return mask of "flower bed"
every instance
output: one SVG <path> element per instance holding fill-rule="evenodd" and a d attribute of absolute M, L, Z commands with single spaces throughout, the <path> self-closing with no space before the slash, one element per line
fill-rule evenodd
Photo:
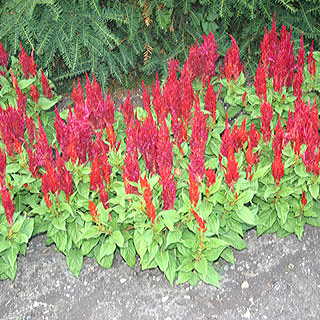
<path fill-rule="evenodd" d="M 320 54 L 311 47 L 306 55 L 302 37 L 296 55 L 290 32 L 283 26 L 279 34 L 274 23 L 271 30 L 265 32 L 261 45 L 261 56 L 253 85 L 247 84 L 235 39 L 231 37 L 231 45 L 224 58 L 224 63 L 218 73 L 215 66 L 219 56 L 213 34 L 205 35 L 201 44 L 197 43 L 190 49 L 189 57 L 180 69 L 178 60 L 168 62 L 168 77 L 162 83 L 157 79 L 150 94 L 143 86 L 143 102 L 141 106 L 132 106 L 130 94 L 117 111 L 110 95 L 104 95 L 97 81 L 87 78 L 84 89 L 78 82 L 71 94 L 73 105 L 61 112 L 47 111 L 59 101 L 43 71 L 37 71 L 34 59 L 21 48 L 18 60 L 13 57 L 9 68 L 7 52 L 0 46 L 1 75 L 0 80 L 0 137 L 0 176 L 2 204 L 0 208 L 0 279 L 14 279 L 17 267 L 16 259 L 19 254 L 25 254 L 29 238 L 40 233 L 46 233 L 48 244 L 54 244 L 66 257 L 69 270 L 76 275 L 80 273 L 85 255 L 94 258 L 102 267 L 111 268 L 115 252 L 119 252 L 129 266 L 135 266 L 137 255 L 143 269 L 159 267 L 171 284 L 188 282 L 194 286 L 200 280 L 218 287 L 220 277 L 212 264 L 221 258 L 234 264 L 233 248 L 241 251 L 247 246 L 243 238 L 246 231 L 256 228 L 258 235 L 276 232 L 280 237 L 294 233 L 301 239 L 305 223 L 320 227 L 319 196 L 320 150 L 319 121 L 317 99 L 320 91 L 319 70 Z"/>

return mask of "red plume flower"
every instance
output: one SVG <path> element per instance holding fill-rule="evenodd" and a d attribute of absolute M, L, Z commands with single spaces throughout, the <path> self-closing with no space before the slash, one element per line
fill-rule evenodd
<path fill-rule="evenodd" d="M 216 111 L 217 95 L 213 88 L 213 86 L 209 83 L 206 94 L 204 99 L 205 105 L 205 109 L 210 112 L 210 114 L 214 123 L 216 122 Z"/>
<path fill-rule="evenodd" d="M 227 159 L 228 161 L 227 165 L 227 169 L 225 173 L 225 178 L 226 182 L 231 189 L 233 190 L 233 186 L 235 182 L 236 183 L 239 178 L 238 165 L 237 160 L 236 162 L 234 151 L 232 147 L 229 147 Z"/>
<path fill-rule="evenodd" d="M 52 96 L 52 92 L 47 79 L 43 71 L 41 71 L 41 81 L 43 93 L 43 95 L 49 99 L 51 99 L 53 95 Z"/>
<path fill-rule="evenodd" d="M 301 197 L 301 201 L 302 207 L 305 207 L 307 203 L 307 200 L 305 191 L 303 191 Z"/>
<path fill-rule="evenodd" d="M 227 51 L 224 60 L 224 74 L 227 80 L 229 81 L 233 79 L 233 80 L 237 80 L 243 70 L 243 66 L 240 60 L 240 55 L 239 48 L 237 44 L 235 39 L 230 34 L 231 42 L 231 46 Z"/>
<path fill-rule="evenodd" d="M 9 225 L 12 225 L 13 223 L 13 217 L 15 209 L 14 205 L 9 192 L 7 188 L 3 186 L 2 188 L 1 186 L 1 192 L 2 204 L 5 211 L 6 218 Z"/>
<path fill-rule="evenodd" d="M 276 184 L 279 185 L 280 183 L 281 178 L 284 176 L 284 164 L 282 163 L 281 154 L 275 154 L 273 163 L 272 164 L 272 174 L 274 178 Z"/>
<path fill-rule="evenodd" d="M 146 207 L 146 213 L 147 215 L 150 219 L 153 224 L 156 217 L 156 210 L 154 205 L 152 201 L 152 192 L 151 187 L 146 177 L 144 178 L 140 177 L 140 184 L 143 190 L 143 195 Z"/>
<path fill-rule="evenodd" d="M 8 54 L 3 47 L 2 43 L 0 43 L 0 66 L 3 66 L 7 68 L 8 64 Z"/>
<path fill-rule="evenodd" d="M 313 40 L 310 48 L 309 53 L 307 60 L 308 62 L 308 72 L 310 73 L 311 77 L 314 77 L 316 73 L 316 60 L 315 60 L 313 55 L 314 49 L 314 42 Z"/>
<path fill-rule="evenodd" d="M 31 76 L 36 76 L 37 72 L 37 66 L 33 58 L 33 55 L 29 56 L 28 55 L 22 45 L 22 43 L 20 43 L 20 48 L 21 50 L 19 54 L 19 59 L 25 78 L 29 78 Z"/>
<path fill-rule="evenodd" d="M 271 105 L 266 101 L 264 101 L 261 106 L 260 110 L 261 114 L 261 130 L 263 137 L 264 141 L 267 142 L 270 140 L 271 135 L 271 131 L 270 126 L 273 115 L 273 110 Z"/>
<path fill-rule="evenodd" d="M 32 99 L 35 103 L 38 103 L 40 95 L 38 90 L 37 86 L 36 86 L 32 84 L 30 87 L 30 95 Z"/>
<path fill-rule="evenodd" d="M 205 226 L 206 223 L 192 207 L 191 210 L 191 211 L 197 222 L 199 226 L 199 231 L 204 232 L 207 230 Z"/>

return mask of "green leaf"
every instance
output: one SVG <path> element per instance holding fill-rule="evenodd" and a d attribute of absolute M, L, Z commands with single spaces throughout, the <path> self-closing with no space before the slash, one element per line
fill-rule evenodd
<path fill-rule="evenodd" d="M 208 270 L 207 274 L 199 274 L 201 280 L 205 282 L 218 288 L 220 288 L 220 283 L 221 277 L 216 270 L 212 267 L 211 266 Z"/>
<path fill-rule="evenodd" d="M 161 211 L 160 214 L 163 218 L 163 221 L 166 226 L 167 226 L 170 231 L 173 231 L 174 229 L 174 224 L 179 221 L 181 217 L 180 217 L 179 213 L 175 210 L 163 210 L 165 211 Z"/>
<path fill-rule="evenodd" d="M 8 261 L 11 268 L 14 269 L 15 263 L 16 265 L 17 254 L 18 256 L 19 249 L 17 245 L 11 245 L 11 246 L 5 253 L 4 258 Z"/>
<path fill-rule="evenodd" d="M 68 251 L 66 255 L 66 261 L 69 269 L 73 275 L 78 276 L 79 276 L 81 270 L 83 265 L 83 257 L 82 253 L 80 249 L 72 249 Z"/>
<path fill-rule="evenodd" d="M 168 268 L 169 258 L 169 251 L 167 250 L 160 250 L 156 256 L 155 258 L 156 262 L 162 272 Z"/>
<path fill-rule="evenodd" d="M 221 239 L 227 242 L 233 247 L 238 250 L 242 250 L 246 248 L 247 246 L 246 242 L 237 234 L 233 232 L 229 232 L 220 236 Z"/>
<path fill-rule="evenodd" d="M 66 252 L 65 251 L 67 247 L 68 238 L 67 233 L 62 231 L 55 232 L 57 233 L 51 235 L 52 240 L 53 240 L 56 245 L 57 249 L 62 252 Z"/>
<path fill-rule="evenodd" d="M 86 223 L 84 228 L 82 238 L 84 239 L 97 238 L 101 233 L 97 227 L 96 225 L 91 225 L 90 223 Z"/>
<path fill-rule="evenodd" d="M 310 185 L 309 186 L 309 190 L 311 194 L 311 195 L 314 199 L 318 199 L 319 193 L 319 184 L 312 184 Z"/>
<path fill-rule="evenodd" d="M 48 110 L 61 100 L 61 97 L 59 96 L 51 100 L 45 97 L 40 97 L 38 103 L 39 108 L 43 110 Z"/>
<path fill-rule="evenodd" d="M 134 267 L 136 263 L 136 251 L 132 240 L 130 241 L 128 241 L 128 247 L 121 247 L 120 249 L 120 253 L 126 262 L 130 267 Z"/>
<path fill-rule="evenodd" d="M 204 275 L 206 275 L 208 271 L 208 262 L 205 257 L 202 256 L 199 260 L 195 260 L 194 265 L 195 270 L 200 273 Z"/>
<path fill-rule="evenodd" d="M 18 81 L 18 85 L 21 90 L 22 90 L 31 86 L 31 84 L 33 84 L 36 80 L 36 78 L 32 78 L 30 79 L 23 79 Z"/>
<path fill-rule="evenodd" d="M 175 277 L 176 277 L 176 260 L 172 253 L 169 254 L 169 259 L 168 266 L 164 271 L 164 273 L 168 280 L 171 285 L 173 285 Z"/>
<path fill-rule="evenodd" d="M 63 216 L 56 216 L 58 217 L 54 217 L 51 221 L 52 225 L 57 229 L 62 231 L 66 231 L 66 225 L 65 220 Z"/>
<path fill-rule="evenodd" d="M 105 256 L 101 259 L 97 259 L 98 264 L 107 269 L 108 269 L 112 267 L 113 259 L 114 259 L 114 255 L 112 253 L 111 255 Z"/>
<path fill-rule="evenodd" d="M 235 262 L 236 261 L 231 248 L 227 248 L 222 252 L 221 257 L 222 258 L 226 261 L 230 263 L 234 264 Z"/>
<path fill-rule="evenodd" d="M 309 175 L 306 171 L 305 166 L 301 163 L 297 165 L 294 168 L 295 173 L 300 177 L 303 178 L 310 176 Z"/>
<path fill-rule="evenodd" d="M 275 204 L 277 215 L 280 220 L 280 222 L 283 226 L 286 222 L 289 210 L 289 205 L 287 201 L 283 200 L 280 200 L 275 203 Z"/>
<path fill-rule="evenodd" d="M 23 226 L 22 224 L 21 232 L 26 235 L 27 239 L 29 240 L 31 237 L 33 232 L 34 226 L 34 219 L 30 219 L 30 218 L 25 220 Z"/>
<path fill-rule="evenodd" d="M 124 238 L 122 234 L 119 230 L 117 230 L 112 233 L 110 239 L 111 237 L 111 240 L 115 242 L 119 247 L 123 247 L 124 245 Z"/>
<path fill-rule="evenodd" d="M 107 256 L 113 254 L 116 248 L 116 246 L 114 242 L 109 238 L 105 238 L 100 247 L 99 254 L 99 259 L 101 259 L 105 256 Z"/>
<path fill-rule="evenodd" d="M 96 246 L 99 241 L 99 238 L 89 238 L 91 239 L 84 240 L 82 243 L 81 247 L 81 251 L 82 255 L 86 255 Z"/>
<path fill-rule="evenodd" d="M 147 250 L 147 244 L 142 234 L 141 234 L 137 231 L 135 231 L 134 234 L 134 244 L 137 252 L 141 258 L 143 257 Z"/>
<path fill-rule="evenodd" d="M 237 203 L 238 205 L 242 205 L 251 201 L 255 194 L 255 192 L 253 190 L 249 189 L 246 190 L 240 193 L 239 197 L 238 198 Z"/>
<path fill-rule="evenodd" d="M 189 281 L 191 279 L 192 273 L 191 271 L 187 272 L 183 271 L 179 271 L 178 274 L 177 282 L 175 283 L 180 284 L 182 284 Z"/>
<path fill-rule="evenodd" d="M 20 230 L 22 227 L 25 221 L 26 217 L 21 215 L 20 215 L 16 221 L 15 221 L 13 226 L 12 229 L 13 232 L 16 233 L 20 232 Z"/>
<path fill-rule="evenodd" d="M 250 225 L 256 225 L 256 216 L 254 210 L 249 208 L 250 207 L 243 206 L 239 208 L 238 208 L 237 212 L 237 216 L 245 223 L 249 224 Z"/>
<path fill-rule="evenodd" d="M 0 241 L 0 253 L 4 251 L 10 247 L 11 245 L 10 241 L 6 240 L 5 238 L 1 238 Z"/>
<path fill-rule="evenodd" d="M 170 244 L 180 242 L 181 236 L 182 238 L 182 234 L 181 230 L 176 230 L 178 231 L 169 231 L 166 238 L 166 246 L 167 248 Z"/>

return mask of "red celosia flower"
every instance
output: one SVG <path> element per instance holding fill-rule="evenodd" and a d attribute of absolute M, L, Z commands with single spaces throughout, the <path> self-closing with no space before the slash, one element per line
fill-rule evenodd
<path fill-rule="evenodd" d="M 216 181 L 216 174 L 215 170 L 211 169 L 207 169 L 206 168 L 205 173 L 207 180 L 207 187 L 209 187 L 215 183 Z"/>
<path fill-rule="evenodd" d="M 193 174 L 190 170 L 191 170 L 189 165 L 189 194 L 190 201 L 193 207 L 196 207 L 200 197 L 198 182 L 193 175 Z"/>
<path fill-rule="evenodd" d="M 254 84 L 256 94 L 260 99 L 265 100 L 267 99 L 266 77 L 266 73 L 265 68 L 261 62 L 260 62 L 257 67 L 256 72 Z"/>
<path fill-rule="evenodd" d="M 209 83 L 206 94 L 204 99 L 205 105 L 205 109 L 210 112 L 210 114 L 214 123 L 216 122 L 216 111 L 217 95 L 213 88 L 213 86 Z"/>
<path fill-rule="evenodd" d="M 109 202 L 108 204 L 109 198 L 108 193 L 105 188 L 101 184 L 99 191 L 100 200 L 102 203 L 105 209 L 108 209 L 109 207 Z"/>
<path fill-rule="evenodd" d="M 302 207 L 306 206 L 307 202 L 306 194 L 305 191 L 303 191 L 301 197 L 301 201 Z"/>
<path fill-rule="evenodd" d="M 150 219 L 153 224 L 156 217 L 156 210 L 152 201 L 152 191 L 149 183 L 146 177 L 144 178 L 140 177 L 140 184 L 143 190 L 143 195 L 146 207 L 146 213 L 147 215 Z"/>
<path fill-rule="evenodd" d="M 273 110 L 271 105 L 266 101 L 264 101 L 261 105 L 260 111 L 261 113 L 261 130 L 263 137 L 264 141 L 267 142 L 270 140 L 271 135 L 271 131 L 270 126 L 273 115 Z"/>
<path fill-rule="evenodd" d="M 208 83 L 215 74 L 215 64 L 219 57 L 217 50 L 218 48 L 213 33 L 210 32 L 208 35 L 202 35 L 203 42 L 200 46 L 197 42 L 189 49 L 189 55 L 184 65 L 182 74 L 183 73 L 185 74 L 188 73 L 193 81 L 196 78 L 200 78 L 204 83 Z"/>
<path fill-rule="evenodd" d="M 5 211 L 6 218 L 9 225 L 12 225 L 13 223 L 13 217 L 15 209 L 14 204 L 11 198 L 10 194 L 8 190 L 4 185 L 1 189 L 2 204 Z"/>
<path fill-rule="evenodd" d="M 224 60 L 224 74 L 227 80 L 229 81 L 233 79 L 233 80 L 237 80 L 239 78 L 240 74 L 243 70 L 243 66 L 240 60 L 240 55 L 239 48 L 237 44 L 235 39 L 230 34 L 231 42 L 231 46 L 227 51 Z"/>
<path fill-rule="evenodd" d="M 192 207 L 191 210 L 191 211 L 197 222 L 199 226 L 199 231 L 205 232 L 207 230 L 205 226 L 206 223 L 198 214 Z"/>
<path fill-rule="evenodd" d="M 7 165 L 6 158 L 6 154 L 1 148 L 0 151 L 0 188 L 4 185 L 6 172 L 6 163 Z"/>
<path fill-rule="evenodd" d="M 138 148 L 144 159 L 146 164 L 147 169 L 152 173 L 156 173 L 156 168 L 157 148 L 156 143 L 157 145 L 157 139 L 158 132 L 156 124 L 150 110 L 147 117 L 142 124 L 138 122 L 139 133 L 137 136 L 137 142 Z"/>
<path fill-rule="evenodd" d="M 316 73 L 316 61 L 313 56 L 314 48 L 314 41 L 312 41 L 307 60 L 308 62 L 308 72 L 310 73 L 311 77 L 314 77 Z"/>
<path fill-rule="evenodd" d="M 41 71 L 41 81 L 43 93 L 43 95 L 49 99 L 51 99 L 53 95 L 47 79 L 43 71 Z"/>
<path fill-rule="evenodd" d="M 158 133 L 157 146 L 156 144 L 157 150 L 157 159 L 156 157 L 157 165 L 157 171 L 160 176 L 164 179 L 170 176 L 172 171 L 173 162 L 173 158 L 172 145 L 170 139 L 170 133 L 165 120 L 162 120 L 160 124 L 160 128 Z"/>
<path fill-rule="evenodd" d="M 240 130 L 237 125 L 238 124 L 235 124 L 231 135 L 232 137 L 232 142 L 235 152 L 236 152 L 243 147 L 243 145 L 247 140 L 248 138 L 246 128 L 246 118 L 244 118 L 242 122 Z"/>
<path fill-rule="evenodd" d="M 30 95 L 32 99 L 35 103 L 38 103 L 40 95 L 38 90 L 37 86 L 36 86 L 32 84 L 30 87 Z"/>
<path fill-rule="evenodd" d="M 33 55 L 29 56 L 28 55 L 22 45 L 22 43 L 20 43 L 20 48 L 21 50 L 19 54 L 19 61 L 21 65 L 22 69 L 23 72 L 25 77 L 29 79 L 30 75 L 34 77 L 37 73 L 37 66 L 33 58 Z"/>
<path fill-rule="evenodd" d="M 255 123 L 251 123 L 250 130 L 248 133 L 248 136 L 251 143 L 252 147 L 253 148 L 257 147 L 260 139 L 260 134 L 256 128 L 254 124 Z"/>
<path fill-rule="evenodd" d="M 91 217 L 92 215 L 92 220 L 97 223 L 98 221 L 98 217 L 99 215 L 97 211 L 97 208 L 94 202 L 90 200 L 88 200 L 88 206 Z"/>
<path fill-rule="evenodd" d="M 233 186 L 235 182 L 236 183 L 239 178 L 238 165 L 237 160 L 236 162 L 234 151 L 232 147 L 229 147 L 227 159 L 228 161 L 227 165 L 227 169 L 225 173 L 225 178 L 226 182 L 231 189 L 233 190 Z"/>
<path fill-rule="evenodd" d="M 223 156 L 227 157 L 229 148 L 230 146 L 233 147 L 233 139 L 232 135 L 230 131 L 230 127 L 228 119 L 228 113 L 226 113 L 225 125 L 225 129 L 222 135 L 220 150 L 220 154 Z"/>
<path fill-rule="evenodd" d="M 162 194 L 163 206 L 163 210 L 169 210 L 174 208 L 174 205 L 176 197 L 176 182 L 173 175 L 171 175 L 164 178 L 161 178 L 160 182 L 162 186 Z"/>
<path fill-rule="evenodd" d="M 2 43 L 0 43 L 0 66 L 5 66 L 3 67 L 7 68 L 8 62 L 8 54 L 3 47 Z"/>
<path fill-rule="evenodd" d="M 100 169 L 100 163 L 99 158 L 94 158 L 91 165 L 90 182 L 90 188 L 91 190 L 95 190 L 97 191 L 103 183 L 102 181 L 102 177 Z"/>
<path fill-rule="evenodd" d="M 299 68 L 297 72 L 294 74 L 293 87 L 293 92 L 294 96 L 298 97 L 302 97 L 302 93 L 303 75 L 303 69 L 301 68 Z"/>
<path fill-rule="evenodd" d="M 205 173 L 205 156 L 204 158 L 205 153 L 206 145 L 208 137 L 208 130 L 206 124 L 207 116 L 203 114 L 200 110 L 199 104 L 196 103 L 194 116 L 192 124 L 192 133 L 190 141 L 190 146 L 191 152 L 190 157 L 190 169 L 197 180 L 200 181 L 202 180 Z"/>
<path fill-rule="evenodd" d="M 168 111 L 169 111 L 165 102 L 163 98 L 162 91 L 160 85 L 159 76 L 158 78 L 158 73 L 156 73 L 156 79 L 155 83 L 152 88 L 152 95 L 153 99 L 152 100 L 152 104 L 154 108 L 159 123 L 166 118 Z"/>
<path fill-rule="evenodd" d="M 281 184 L 280 183 L 281 178 L 284 176 L 284 164 L 282 163 L 281 154 L 277 154 L 279 153 L 275 154 L 273 163 L 272 164 L 272 174 L 277 185 Z"/>
<path fill-rule="evenodd" d="M 130 92 L 129 90 L 126 98 L 124 102 L 120 107 L 120 111 L 122 112 L 126 126 L 128 127 L 131 121 L 134 117 L 134 107 L 132 104 L 131 99 Z M 154 102 L 153 103 L 154 105 Z"/>
<path fill-rule="evenodd" d="M 253 165 L 254 165 L 259 161 L 258 152 L 253 153 L 253 147 L 251 141 L 249 139 L 248 146 L 246 153 L 246 160 L 248 165 L 246 169 L 246 178 L 250 180 L 252 179 L 252 177 L 251 173 Z"/>
<path fill-rule="evenodd" d="M 242 95 L 242 104 L 245 108 L 247 105 L 247 92 L 245 91 Z"/>

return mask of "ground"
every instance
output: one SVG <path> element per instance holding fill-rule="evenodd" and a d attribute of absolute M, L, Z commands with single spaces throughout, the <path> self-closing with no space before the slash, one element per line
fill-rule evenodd
<path fill-rule="evenodd" d="M 308 320 L 320 318 L 320 229 L 307 227 L 304 238 L 301 242 L 294 236 L 283 239 L 270 235 L 257 238 L 254 231 L 247 233 L 248 249 L 241 252 L 234 252 L 238 262 L 234 265 L 221 262 L 217 267 L 223 278 L 220 289 L 201 283 L 194 288 L 188 285 L 170 286 L 164 276 L 158 269 L 142 271 L 137 267 L 133 269 L 129 268 L 118 255 L 113 266 L 110 270 L 101 269 L 92 259 L 87 259 L 79 278 L 73 277 L 67 269 L 64 256 L 51 247 L 44 246 L 44 236 L 36 236 L 30 243 L 27 255 L 19 258 L 18 274 L 15 281 L 0 281 L 0 320 L 105 320 L 109 319 L 120 320 L 130 319 L 145 320 L 155 319 L 160 320 L 196 320 L 200 319 L 235 320 L 246 319 L 263 320 Z"/>

